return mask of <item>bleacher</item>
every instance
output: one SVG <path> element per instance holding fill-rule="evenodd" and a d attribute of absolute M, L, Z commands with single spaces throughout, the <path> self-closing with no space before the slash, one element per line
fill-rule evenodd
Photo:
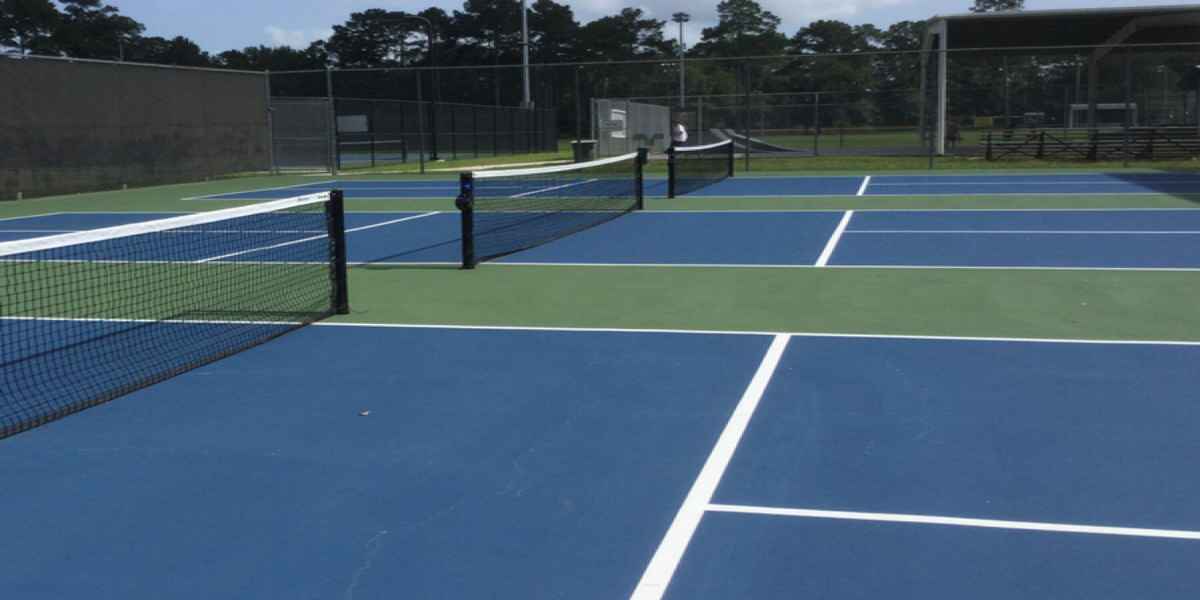
<path fill-rule="evenodd" d="M 988 161 L 1021 158 L 1092 161 L 1115 160 L 1154 160 L 1183 159 L 1200 156 L 1200 130 L 1195 127 L 1135 127 L 1104 129 L 1007 129 L 988 132 L 981 140 L 983 152 Z"/>

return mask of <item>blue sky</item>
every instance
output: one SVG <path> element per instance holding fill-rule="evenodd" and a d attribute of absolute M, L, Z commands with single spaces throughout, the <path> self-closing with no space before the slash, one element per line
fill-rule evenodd
<path fill-rule="evenodd" d="M 258 44 L 304 46 L 310 41 L 327 36 L 332 25 L 344 22 L 350 13 L 375 8 L 415 12 L 427 7 L 431 2 L 385 0 L 331 0 L 300 2 L 293 0 L 209 0 L 202 2 L 174 0 L 110 0 L 111 4 L 147 26 L 147 34 L 168 37 L 183 35 L 196 41 L 206 50 L 215 52 Z M 973 0 L 760 0 L 761 4 L 783 19 L 783 29 L 789 36 L 806 23 L 823 18 L 884 26 L 900 20 L 921 20 L 935 14 L 964 13 Z M 703 27 L 715 21 L 717 0 L 643 0 L 636 4 L 657 18 L 665 19 L 678 10 L 690 12 L 694 19 L 686 33 L 690 45 Z M 1183 4 L 1186 0 L 1026 0 L 1026 10 Z M 630 3 L 619 0 L 567 0 L 580 22 L 615 13 Z M 462 1 L 438 1 L 431 3 L 449 11 L 461 7 Z"/>

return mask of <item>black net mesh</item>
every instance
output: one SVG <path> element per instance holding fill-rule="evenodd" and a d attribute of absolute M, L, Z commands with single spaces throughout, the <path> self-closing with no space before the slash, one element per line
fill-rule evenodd
<path fill-rule="evenodd" d="M 261 343 L 330 314 L 338 307 L 337 244 L 340 205 L 323 194 L 254 207 L 218 211 L 118 227 L 0 244 L 0 390 L 0 437 L 5 437 L 114 398 Z"/>
<path fill-rule="evenodd" d="M 603 223 L 642 207 L 644 154 L 632 154 L 575 165 L 530 169 L 472 173 L 464 176 L 459 204 L 464 220 L 464 266 L 469 268 L 478 262 L 524 250 Z"/>
<path fill-rule="evenodd" d="M 677 146 L 668 150 L 668 198 L 689 193 L 717 183 L 733 175 L 734 153 L 734 140 L 725 141 L 703 146 Z"/>

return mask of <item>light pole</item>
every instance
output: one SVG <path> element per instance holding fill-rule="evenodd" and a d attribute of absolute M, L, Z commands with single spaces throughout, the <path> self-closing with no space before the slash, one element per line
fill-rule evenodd
<path fill-rule="evenodd" d="M 523 93 L 522 107 L 528 110 L 533 108 L 531 97 L 529 63 L 529 42 L 527 1 L 521 0 L 522 57 Z"/>
<path fill-rule="evenodd" d="M 438 72 L 436 68 L 436 64 L 434 27 L 431 21 L 426 17 L 399 12 L 389 12 L 378 22 L 385 23 L 396 23 L 406 21 L 416 21 L 424 24 L 427 41 L 427 50 L 428 64 L 433 70 L 433 98 L 431 104 L 431 111 L 432 131 L 429 160 L 438 161 L 437 137 L 437 113 L 440 91 Z M 417 84 L 416 89 L 418 97 L 418 133 L 421 148 L 419 149 L 420 169 L 424 174 L 424 128 L 423 117 L 421 113 L 422 99 L 421 73 L 417 70 L 416 74 Z"/>
<path fill-rule="evenodd" d="M 684 24 L 690 21 L 690 14 L 682 12 L 677 12 L 672 15 L 672 21 L 679 24 L 679 36 L 678 40 L 679 50 L 679 101 L 680 109 L 683 110 L 686 104 L 685 71 L 685 53 L 684 30 Z"/>

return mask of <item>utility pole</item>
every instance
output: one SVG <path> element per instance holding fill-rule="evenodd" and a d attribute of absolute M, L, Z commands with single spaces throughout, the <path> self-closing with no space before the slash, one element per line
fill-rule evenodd
<path fill-rule="evenodd" d="M 686 74 L 684 28 L 684 24 L 690 21 L 690 14 L 682 12 L 673 13 L 672 21 L 679 24 L 679 35 L 678 39 L 679 53 L 679 104 L 681 111 L 686 107 Z"/>
<path fill-rule="evenodd" d="M 531 94 L 529 64 L 529 44 L 528 21 L 528 13 L 526 5 L 526 0 L 521 0 L 521 18 L 522 40 L 522 64 L 523 84 L 522 107 L 526 109 L 533 109 L 533 104 L 531 98 Z"/>

